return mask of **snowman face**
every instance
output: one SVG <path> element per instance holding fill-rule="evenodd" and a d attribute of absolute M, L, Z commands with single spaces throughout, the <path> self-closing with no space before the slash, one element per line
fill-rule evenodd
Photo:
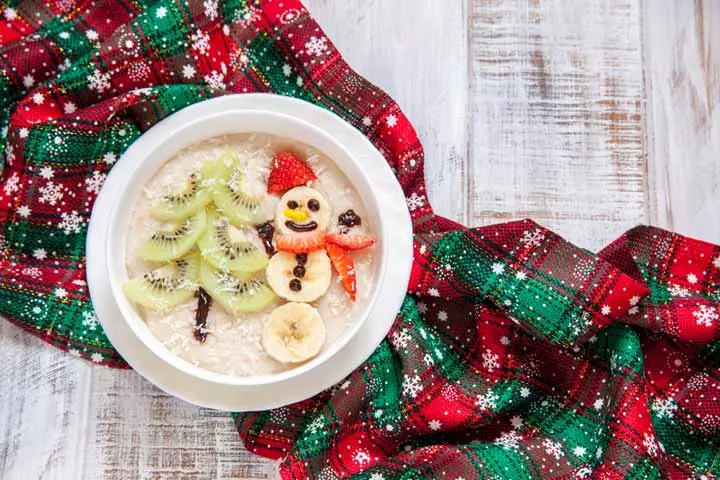
<path fill-rule="evenodd" d="M 316 190 L 305 186 L 292 188 L 282 196 L 276 208 L 275 217 L 275 225 L 280 233 L 291 235 L 319 230 L 327 230 L 330 222 L 331 212 L 330 206 L 322 194 Z"/>

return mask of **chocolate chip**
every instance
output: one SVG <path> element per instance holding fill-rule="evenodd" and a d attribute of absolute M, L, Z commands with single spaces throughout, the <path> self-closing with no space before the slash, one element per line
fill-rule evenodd
<path fill-rule="evenodd" d="M 293 209 L 294 209 L 298 208 L 299 204 L 295 201 L 293 200 L 289 200 L 287 203 L 288 208 Z"/>
<path fill-rule="evenodd" d="M 361 225 L 362 221 L 361 217 L 355 213 L 353 209 L 350 209 L 343 213 L 338 216 L 338 222 L 341 226 L 350 227 Z"/>
<path fill-rule="evenodd" d="M 300 265 L 301 266 L 306 264 L 307 263 L 308 255 L 307 253 L 298 253 L 300 254 L 296 254 L 296 260 L 299 266 Z"/>
<path fill-rule="evenodd" d="M 320 209 L 320 205 L 319 201 L 313 198 L 308 201 L 307 205 L 310 210 L 315 212 L 319 210 Z"/>
<path fill-rule="evenodd" d="M 292 291 L 297 292 L 301 290 L 302 289 L 302 285 L 299 279 L 292 279 L 289 283 L 289 287 Z"/>
<path fill-rule="evenodd" d="M 301 265 L 298 265 L 294 267 L 293 271 L 293 275 L 298 278 L 303 278 L 306 272 L 306 271 L 305 267 Z"/>

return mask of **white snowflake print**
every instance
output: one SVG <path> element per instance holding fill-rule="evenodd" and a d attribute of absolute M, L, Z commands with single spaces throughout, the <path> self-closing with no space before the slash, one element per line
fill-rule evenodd
<path fill-rule="evenodd" d="M 500 446 L 502 446 L 505 450 L 516 449 L 519 447 L 518 441 L 522 438 L 513 430 L 504 433 L 493 442 Z"/>
<path fill-rule="evenodd" d="M 114 164 L 117 160 L 117 156 L 113 153 L 108 153 L 104 155 L 102 159 L 104 163 L 110 165 Z"/>
<path fill-rule="evenodd" d="M 658 445 L 656 440 L 654 436 L 647 433 L 644 434 L 643 446 L 645 446 L 647 450 L 649 455 L 655 457 L 658 452 Z"/>
<path fill-rule="evenodd" d="M 409 210 L 413 211 L 424 206 L 425 204 L 424 196 L 420 196 L 413 192 L 410 197 L 407 198 L 407 203 Z"/>
<path fill-rule="evenodd" d="M 91 360 L 96 363 L 102 363 L 104 359 L 101 353 L 96 352 L 91 355 Z"/>
<path fill-rule="evenodd" d="M 428 291 L 429 296 L 438 297 L 440 296 L 439 292 L 437 288 L 430 288 Z"/>
<path fill-rule="evenodd" d="M 94 312 L 86 311 L 82 313 L 83 318 L 82 325 L 88 328 L 89 330 L 94 331 L 96 330 L 98 324 L 98 320 Z"/>
<path fill-rule="evenodd" d="M 606 316 L 610 314 L 611 312 L 611 307 L 610 307 L 607 305 L 603 305 L 601 309 L 601 313 Z"/>
<path fill-rule="evenodd" d="M 34 267 L 27 267 L 23 269 L 21 273 L 28 276 L 32 278 L 37 278 L 41 276 L 41 272 L 38 268 Z M 38 308 L 40 307 L 35 307 Z"/>
<path fill-rule="evenodd" d="M 99 193 L 103 183 L 107 175 L 98 171 L 94 171 L 92 177 L 84 179 L 86 186 L 86 191 L 90 193 L 95 193 L 95 194 Z"/>
<path fill-rule="evenodd" d="M 43 94 L 38 92 L 39 93 L 35 93 L 32 97 L 33 102 L 38 105 L 39 105 L 43 104 L 45 100 Z"/>
<path fill-rule="evenodd" d="M 23 85 L 26 87 L 24 88 L 28 88 L 32 87 L 35 82 L 35 80 L 33 76 L 28 74 L 23 77 Z"/>
<path fill-rule="evenodd" d="M 712 263 L 714 267 L 720 269 L 720 256 L 719 256 L 715 258 Z"/>
<path fill-rule="evenodd" d="M 19 134 L 20 138 L 27 138 L 29 131 L 27 128 L 24 127 L 19 130 Z"/>
<path fill-rule="evenodd" d="M 503 273 L 505 269 L 505 265 L 504 265 L 501 263 L 494 263 L 491 268 L 493 272 L 494 273 L 498 275 L 499 275 Z"/>
<path fill-rule="evenodd" d="M 99 94 L 111 87 L 110 82 L 110 74 L 101 72 L 99 69 L 95 69 L 92 74 L 87 76 L 87 79 L 89 83 L 89 88 L 96 90 Z"/>
<path fill-rule="evenodd" d="M 17 212 L 21 217 L 26 218 L 31 214 L 31 210 L 27 205 L 23 205 L 18 208 Z"/>
<path fill-rule="evenodd" d="M 388 127 L 393 128 L 397 123 L 397 119 L 396 115 L 392 114 L 388 116 L 386 120 L 386 125 L 387 123 Z"/>
<path fill-rule="evenodd" d="M 638 304 L 641 299 L 641 297 L 637 295 L 634 296 L 629 299 L 630 306 L 634 306 Z"/>
<path fill-rule="evenodd" d="M 340 389 L 344 391 L 348 389 L 351 384 L 351 382 L 350 380 L 346 380 L 340 387 Z"/>
<path fill-rule="evenodd" d="M 98 39 L 99 37 L 98 33 L 95 30 L 91 29 L 86 32 L 86 36 L 90 41 L 94 41 Z"/>
<path fill-rule="evenodd" d="M 691 296 L 691 292 L 687 289 L 676 284 L 672 284 L 669 289 L 670 296 L 685 298 Z"/>
<path fill-rule="evenodd" d="M 537 228 L 532 231 L 528 230 L 524 231 L 521 239 L 520 240 L 521 243 L 530 248 L 539 246 L 542 242 L 546 238 L 541 229 Z"/>
<path fill-rule="evenodd" d="M 418 302 L 417 305 L 418 312 L 421 314 L 425 314 L 427 311 L 427 305 L 423 302 Z"/>
<path fill-rule="evenodd" d="M 323 418 L 321 417 L 316 417 L 308 426 L 307 428 L 310 433 L 315 434 L 319 431 L 323 430 L 324 429 L 324 425 Z"/>
<path fill-rule="evenodd" d="M 668 398 L 664 400 L 658 399 L 654 400 L 651 406 L 652 411 L 656 414 L 658 418 L 673 418 L 675 410 L 678 408 L 675 403 L 673 398 Z"/>
<path fill-rule="evenodd" d="M 286 63 L 282 67 L 282 69 L 284 76 L 289 77 L 291 74 L 292 73 L 292 69 L 290 65 Z"/>
<path fill-rule="evenodd" d="M 585 478 L 589 477 L 592 473 L 592 469 L 588 467 L 580 467 L 575 474 L 576 478 Z"/>
<path fill-rule="evenodd" d="M 594 403 L 593 405 L 595 409 L 599 411 L 602 407 L 604 403 L 605 402 L 601 399 L 597 399 Z"/>
<path fill-rule="evenodd" d="M 201 54 L 207 54 L 210 48 L 209 43 L 210 39 L 209 35 L 201 30 L 197 30 L 195 34 L 191 34 L 192 48 L 197 51 Z"/>
<path fill-rule="evenodd" d="M 230 54 L 230 65 L 237 68 L 242 69 L 246 67 L 250 63 L 250 59 L 244 50 L 239 50 Z"/>
<path fill-rule="evenodd" d="M 371 459 L 370 455 L 365 451 L 363 450 L 358 450 L 355 454 L 353 458 L 354 460 L 357 464 L 362 466 L 366 464 L 370 463 Z"/>
<path fill-rule="evenodd" d="M 437 317 L 438 315 L 438 320 L 445 322 L 448 318 L 448 315 L 446 311 L 439 311 Z"/>
<path fill-rule="evenodd" d="M 692 315 L 696 320 L 697 324 L 708 327 L 712 327 L 713 321 L 720 319 L 720 315 L 716 312 L 714 307 L 707 305 L 700 305 L 698 310 L 694 311 Z"/>
<path fill-rule="evenodd" d="M 167 8 L 163 6 L 164 7 L 160 7 L 155 11 L 156 18 L 161 19 L 165 17 L 167 13 Z"/>
<path fill-rule="evenodd" d="M 382 474 L 378 473 L 374 473 L 370 476 L 369 480 L 385 480 L 385 478 Z"/>
<path fill-rule="evenodd" d="M 365 116 L 364 118 L 363 116 L 362 122 L 364 126 L 369 127 L 372 125 L 372 120 L 369 116 Z"/>
<path fill-rule="evenodd" d="M 319 56 L 328 50 L 327 38 L 323 37 L 317 38 L 319 37 L 311 36 L 309 41 L 304 44 L 308 54 Z"/>
<path fill-rule="evenodd" d="M 511 341 L 510 340 L 507 336 L 503 336 L 502 338 L 501 336 L 500 343 L 505 346 L 506 346 L 510 345 Z"/>
<path fill-rule="evenodd" d="M 50 180 L 49 179 L 53 178 L 54 174 L 54 170 L 50 167 L 49 166 L 45 166 L 40 169 L 39 174 L 42 178 L 46 179 Z"/>
<path fill-rule="evenodd" d="M 66 236 L 72 233 L 80 233 L 81 227 L 83 224 L 83 218 L 74 210 L 70 213 L 61 212 L 61 221 L 57 226 L 62 229 Z"/>
<path fill-rule="evenodd" d="M 639 311 L 639 307 L 635 306 L 632 306 L 628 311 L 629 314 L 632 315 L 636 315 Z"/>
<path fill-rule="evenodd" d="M 517 272 L 515 276 L 516 279 L 521 281 L 526 279 L 527 278 L 527 274 L 524 272 Z"/>
<path fill-rule="evenodd" d="M 416 375 L 412 377 L 406 374 L 404 377 L 402 385 L 403 389 L 403 394 L 407 395 L 415 399 L 417 396 L 423 389 L 422 385 L 420 384 L 421 380 L 419 376 Z"/>
<path fill-rule="evenodd" d="M 15 9 L 8 7 L 3 11 L 3 15 L 7 21 L 12 21 L 16 19 L 17 17 L 17 13 Z"/>
<path fill-rule="evenodd" d="M 191 65 L 187 64 L 182 67 L 182 73 L 184 78 L 186 79 L 190 79 L 194 77 L 196 73 L 196 69 Z"/>
<path fill-rule="evenodd" d="M 428 424 L 428 427 L 433 431 L 437 431 L 441 429 L 442 427 L 442 425 L 440 421 L 436 419 L 433 419 L 435 420 L 431 420 Z"/>
<path fill-rule="evenodd" d="M 59 287 L 54 290 L 54 294 L 56 298 L 60 298 L 61 299 L 67 297 L 67 292 L 64 288 L 60 287 Z"/>
<path fill-rule="evenodd" d="M 476 400 L 475 405 L 478 406 L 482 410 L 494 409 L 497 407 L 497 403 L 496 403 L 499 398 L 496 394 L 490 391 L 485 394 L 478 394 Z"/>
<path fill-rule="evenodd" d="M 39 203 L 47 203 L 52 206 L 55 206 L 62 199 L 64 195 L 62 186 L 51 181 L 49 181 L 46 185 L 40 188 L 39 191 L 41 195 L 39 199 Z"/>
<path fill-rule="evenodd" d="M 35 249 L 33 252 L 33 257 L 39 260 L 43 260 L 45 259 L 47 255 L 45 250 L 41 248 L 39 249 Z"/>
<path fill-rule="evenodd" d="M 563 454 L 561 448 L 561 444 L 553 441 L 549 439 L 543 441 L 543 445 L 545 448 L 545 452 L 550 455 L 554 456 L 556 460 L 559 460 Z"/>
<path fill-rule="evenodd" d="M 696 275 L 691 273 L 687 275 L 687 281 L 691 284 L 696 284 L 698 281 L 698 279 Z"/>
<path fill-rule="evenodd" d="M 5 184 L 3 188 L 4 192 L 7 196 L 11 195 L 19 190 L 19 175 L 15 171 L 8 179 Z"/>
<path fill-rule="evenodd" d="M 144 62 L 139 62 L 132 65 L 127 71 L 129 76 L 132 80 L 136 82 L 140 82 L 150 77 L 151 71 L 150 67 Z"/>
<path fill-rule="evenodd" d="M 580 446 L 576 446 L 573 450 L 573 454 L 579 457 L 584 457 L 585 453 L 586 455 L 586 450 L 584 447 Z"/>
<path fill-rule="evenodd" d="M 58 65 L 58 69 L 61 71 L 64 71 L 72 65 L 72 64 L 69 58 L 66 58 L 62 64 Z"/>
<path fill-rule="evenodd" d="M 498 361 L 499 355 L 493 353 L 490 349 L 486 349 L 486 351 L 482 355 L 483 365 L 489 372 L 493 372 L 495 369 L 501 367 Z"/>
<path fill-rule="evenodd" d="M 423 362 L 428 366 L 431 366 L 435 364 L 434 360 L 431 355 L 427 354 L 425 354 L 423 358 Z"/>
<path fill-rule="evenodd" d="M 67 102 L 66 104 L 65 102 L 63 109 L 64 113 L 68 115 L 74 113 L 77 109 L 77 108 L 75 104 L 71 102 Z"/>
<path fill-rule="evenodd" d="M 224 75 L 220 72 L 217 72 L 213 70 L 210 75 L 205 75 L 204 79 L 210 89 L 214 91 L 223 90 L 226 88 L 225 79 Z"/>
<path fill-rule="evenodd" d="M 204 11 L 205 15 L 211 20 L 214 20 L 218 15 L 218 4 L 217 0 L 205 0 L 203 3 Z"/>
<path fill-rule="evenodd" d="M 407 347 L 409 342 L 411 338 L 407 332 L 407 331 L 403 329 L 394 333 L 391 337 L 391 341 L 393 345 L 394 345 L 396 349 L 405 348 Z"/>
<path fill-rule="evenodd" d="M 520 390 L 520 395 L 522 398 L 526 398 L 529 397 L 530 393 L 530 392 L 529 388 L 525 387 L 522 387 Z"/>
<path fill-rule="evenodd" d="M 600 459 L 602 457 L 603 451 L 602 447 L 598 447 L 598 448 L 595 454 L 596 459 Z"/>
<path fill-rule="evenodd" d="M 80 357 L 81 355 L 81 353 L 76 349 L 70 349 L 69 352 L 70 355 L 76 357 Z"/>

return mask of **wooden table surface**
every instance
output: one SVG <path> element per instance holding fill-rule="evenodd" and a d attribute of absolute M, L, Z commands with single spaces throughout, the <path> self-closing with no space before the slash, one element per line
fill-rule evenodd
<path fill-rule="evenodd" d="M 388 91 L 400 104 L 417 129 L 425 146 L 430 199 L 439 213 L 472 226 L 530 217 L 584 247 L 598 249 L 637 223 L 649 223 L 720 244 L 720 1 L 704 0 L 307 0 L 307 5 L 349 61 L 362 74 Z M 133 372 L 99 368 L 55 350 L 5 322 L 0 322 L 0 478 L 7 480 L 58 479 L 273 479 L 273 465 L 244 451 L 229 415 L 191 406 L 167 396 Z"/>

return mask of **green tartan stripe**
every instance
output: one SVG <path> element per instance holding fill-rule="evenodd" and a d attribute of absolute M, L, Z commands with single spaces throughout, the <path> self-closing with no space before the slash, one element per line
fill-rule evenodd
<path fill-rule="evenodd" d="M 720 436 L 716 435 L 714 437 L 690 431 L 679 422 L 666 415 L 660 416 L 651 410 L 653 423 L 658 439 L 668 453 L 676 457 L 689 468 L 695 467 L 698 473 L 704 473 L 711 472 L 720 473 Z"/>
<path fill-rule="evenodd" d="M 485 471 L 489 478 L 510 479 L 516 479 L 535 478 L 533 475 L 537 470 L 532 468 L 532 462 L 525 460 L 531 456 L 521 445 L 518 449 L 512 448 L 508 448 L 492 443 L 471 442 L 466 448 L 461 449 L 468 459 L 475 465 L 478 472 Z"/>
<path fill-rule="evenodd" d="M 289 63 L 288 59 L 282 56 L 275 48 L 277 41 L 266 33 L 261 33 L 254 38 L 248 47 L 247 54 L 255 68 L 254 70 L 256 74 L 260 74 L 262 78 L 274 93 L 287 96 L 303 99 L 310 102 L 316 103 L 312 94 L 305 88 L 299 86 L 293 77 L 286 77 L 282 70 L 283 65 Z"/>
<path fill-rule="evenodd" d="M 78 231 L 73 230 L 68 234 L 56 225 L 40 224 L 31 223 L 27 221 L 23 221 L 15 223 L 7 222 L 3 224 L 6 242 L 13 247 L 15 252 L 31 256 L 36 249 L 42 248 L 51 256 L 56 255 L 55 252 L 61 252 L 62 256 L 69 264 L 62 268 L 68 270 L 74 270 L 82 266 L 85 256 L 85 247 L 84 242 L 87 232 L 87 224 L 80 225 Z"/>
<path fill-rule="evenodd" d="M 152 9 L 146 10 L 138 16 L 136 20 L 131 23 L 132 29 L 138 38 L 142 38 L 147 42 L 140 42 L 145 50 L 145 58 L 164 58 L 173 56 L 186 52 L 191 33 L 190 24 L 184 20 L 186 16 L 191 16 L 184 1 L 180 6 L 177 2 L 165 0 L 155 3 Z M 155 13 L 160 6 L 166 8 L 167 12 L 164 17 L 160 18 Z M 185 11 L 180 10 L 183 6 Z"/>
<path fill-rule="evenodd" d="M 62 17 L 55 17 L 42 27 L 41 32 L 47 35 L 57 49 L 67 58 L 77 58 L 93 50 L 93 45 L 88 39 L 85 34 L 78 30 L 73 22 L 68 22 Z"/>
<path fill-rule="evenodd" d="M 625 476 L 625 480 L 661 480 L 663 477 L 657 466 L 649 459 L 646 457 L 634 464 L 632 468 Z"/>

